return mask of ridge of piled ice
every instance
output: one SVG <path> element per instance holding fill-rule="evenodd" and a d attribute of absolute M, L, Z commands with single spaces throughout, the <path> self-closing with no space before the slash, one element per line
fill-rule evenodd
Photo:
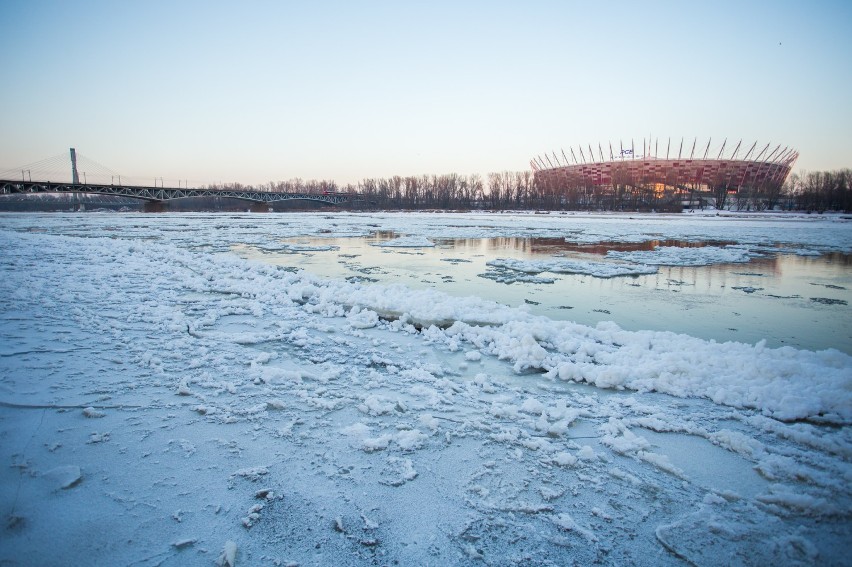
<path fill-rule="evenodd" d="M 377 285 L 365 286 L 318 280 L 304 276 L 293 276 L 292 286 L 299 289 L 314 311 L 332 313 L 353 305 L 426 328 L 430 338 L 451 344 L 463 341 L 482 352 L 513 363 L 516 371 L 539 370 L 555 378 L 585 382 L 604 388 L 626 388 L 643 391 L 657 391 L 681 397 L 701 396 L 723 405 L 754 408 L 779 419 L 790 420 L 820 417 L 852 424 L 852 395 L 849 390 L 849 370 L 852 366 L 852 357 L 832 349 L 816 352 L 785 347 L 770 350 L 763 341 L 753 345 L 736 342 L 719 343 L 676 333 L 655 331 L 627 331 L 610 322 L 603 322 L 594 328 L 569 322 L 553 320 L 475 297 L 458 298 L 431 289 L 413 290 L 397 285 Z"/>

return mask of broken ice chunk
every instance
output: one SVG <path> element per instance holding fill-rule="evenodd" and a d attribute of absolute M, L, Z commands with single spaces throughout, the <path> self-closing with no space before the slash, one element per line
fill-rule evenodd
<path fill-rule="evenodd" d="M 43 475 L 45 479 L 49 480 L 57 489 L 68 489 L 75 486 L 81 482 L 82 478 L 80 467 L 73 465 L 67 465 L 54 468 Z"/>

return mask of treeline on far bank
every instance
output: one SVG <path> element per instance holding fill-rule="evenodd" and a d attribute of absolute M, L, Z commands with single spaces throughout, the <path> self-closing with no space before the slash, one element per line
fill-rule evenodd
<path fill-rule="evenodd" d="M 294 179 L 252 186 L 235 183 L 208 185 L 206 189 L 220 189 L 317 194 L 347 194 L 353 196 L 346 208 L 397 210 L 579 210 L 602 211 L 676 211 L 694 207 L 752 211 L 783 210 L 852 212 L 852 168 L 838 170 L 792 173 L 782 186 L 767 185 L 742 189 L 735 195 L 724 185 L 714 186 L 708 191 L 691 190 L 687 187 L 647 187 L 623 184 L 610 188 L 577 185 L 553 186 L 537 182 L 532 171 L 489 173 L 484 179 L 479 175 L 446 174 L 364 179 L 358 183 L 341 186 L 330 180 L 308 180 Z M 214 197 L 172 201 L 150 206 L 131 198 L 78 193 L 63 194 L 17 194 L 0 196 L 0 211 L 88 209 L 94 208 L 142 210 L 246 210 L 245 200 Z M 292 200 L 252 206 L 260 210 L 311 210 L 328 205 L 315 201 Z"/>
<path fill-rule="evenodd" d="M 484 178 L 478 174 L 462 175 L 453 173 L 441 175 L 397 176 L 386 178 L 367 178 L 356 184 L 339 185 L 333 180 L 304 180 L 297 178 L 286 181 L 271 182 L 253 187 L 236 183 L 210 186 L 215 189 L 251 189 L 260 191 L 323 194 L 338 193 L 353 194 L 365 208 L 412 210 L 437 209 L 461 210 L 470 209 L 510 210 L 679 210 L 685 206 L 703 206 L 743 210 L 762 210 L 773 209 L 815 211 L 852 211 L 852 169 L 793 173 L 782 186 L 767 186 L 744 189 L 737 195 L 729 193 L 726 187 L 715 187 L 710 191 L 704 192 L 668 186 L 663 189 L 628 185 L 605 188 L 593 186 L 551 187 L 538 185 L 532 171 L 490 173 Z"/>
<path fill-rule="evenodd" d="M 852 169 L 846 168 L 840 170 L 793 173 L 789 176 L 784 185 L 783 194 L 792 199 L 794 208 L 798 210 L 833 211 L 841 211 L 848 212 L 852 211 Z"/>

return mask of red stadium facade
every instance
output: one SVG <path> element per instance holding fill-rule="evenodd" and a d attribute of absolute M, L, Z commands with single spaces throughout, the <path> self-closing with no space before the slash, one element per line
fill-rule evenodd
<path fill-rule="evenodd" d="M 769 143 L 759 151 L 756 142 L 739 158 L 741 143 L 725 158 L 725 142 L 714 156 L 709 157 L 710 141 L 696 153 L 696 141 L 688 145 L 689 151 L 684 151 L 683 140 L 674 152 L 670 142 L 666 142 L 665 152 L 657 152 L 660 145 L 643 140 L 642 155 L 632 146 L 626 149 L 620 144 L 618 152 L 614 155 L 611 144 L 607 155 L 599 144 L 596 151 L 590 146 L 575 153 L 573 147 L 566 153 L 538 156 L 531 161 L 537 187 L 547 192 L 564 194 L 567 199 L 581 202 L 592 194 L 599 199 L 609 193 L 636 192 L 635 204 L 649 206 L 666 202 L 684 202 L 686 194 L 691 199 L 703 195 L 709 200 L 715 200 L 717 206 L 730 194 L 746 193 L 751 196 L 760 193 L 778 193 L 798 156 L 795 150 L 778 146 L 771 150 Z"/>

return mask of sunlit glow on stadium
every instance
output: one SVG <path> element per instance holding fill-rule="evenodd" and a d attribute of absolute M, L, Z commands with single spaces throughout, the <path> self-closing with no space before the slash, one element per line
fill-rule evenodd
<path fill-rule="evenodd" d="M 640 191 L 646 196 L 643 200 L 667 198 L 671 200 L 682 200 L 684 195 L 706 194 L 711 195 L 772 191 L 780 189 L 799 155 L 793 148 L 778 145 L 773 148 L 771 142 L 761 147 L 757 142 L 745 147 L 740 140 L 735 146 L 724 140 L 720 146 L 712 147 L 712 139 L 701 145 L 696 138 L 691 141 L 667 139 L 663 141 L 648 138 L 643 140 L 638 148 L 632 139 L 627 145 L 620 141 L 616 147 L 612 143 L 572 147 L 533 158 L 531 162 L 537 186 L 550 192 L 557 192 L 576 196 L 580 190 L 585 194 L 589 191 L 597 192 Z"/>

